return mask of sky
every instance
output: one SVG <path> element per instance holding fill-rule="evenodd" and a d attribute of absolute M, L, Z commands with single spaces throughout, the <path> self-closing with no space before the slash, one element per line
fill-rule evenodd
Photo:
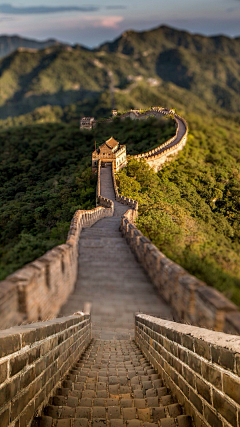
<path fill-rule="evenodd" d="M 224 34 L 232 37 L 240 35 L 240 0 L 95 0 L 91 1 L 71 0 L 48 0 L 16 0 L 0 2 L 0 35 L 6 34 L 10 35 L 17 34 L 29 38 L 41 39 L 55 38 L 61 41 L 73 44 L 78 43 L 90 47 L 94 47 L 116 38 L 125 31 L 130 29 L 140 31 L 150 29 L 162 25 L 168 25 L 176 28 L 207 35 Z"/>

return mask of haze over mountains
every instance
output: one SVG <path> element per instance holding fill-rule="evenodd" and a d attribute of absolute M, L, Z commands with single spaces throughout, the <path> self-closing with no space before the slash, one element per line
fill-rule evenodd
<path fill-rule="evenodd" d="M 1 58 L 8 55 L 13 52 L 19 48 L 23 48 L 36 49 L 38 50 L 47 48 L 47 47 L 56 45 L 60 45 L 61 43 L 53 39 L 49 39 L 45 41 L 39 41 L 20 37 L 20 36 L 15 35 L 13 36 L 3 35 L 1 36 L 0 37 L 0 58 Z"/>
<path fill-rule="evenodd" d="M 161 105 L 165 102 L 172 106 L 181 107 L 183 96 L 185 102 L 195 108 L 205 108 L 223 109 L 236 114 L 240 108 L 240 37 L 233 39 L 224 36 L 206 37 L 163 26 L 152 30 L 143 32 L 127 31 L 114 41 L 104 44 L 93 51 L 78 45 L 72 47 L 50 40 L 42 43 L 18 38 L 0 39 L 0 53 L 19 47 L 39 49 L 34 52 L 22 49 L 12 53 L 0 60 L 0 119 L 31 112 L 36 108 L 46 105 L 60 105 L 63 109 L 66 105 L 79 103 L 83 105 L 91 101 L 94 106 L 99 102 L 106 103 L 106 108 L 111 108 L 109 90 L 114 86 L 116 102 L 127 108 L 132 105 L 143 106 L 155 103 Z M 101 98 L 106 93 L 106 100 Z"/>

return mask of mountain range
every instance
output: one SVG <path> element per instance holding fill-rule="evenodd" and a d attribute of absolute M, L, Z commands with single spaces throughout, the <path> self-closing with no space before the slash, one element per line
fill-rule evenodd
<path fill-rule="evenodd" d="M 155 104 L 180 108 L 184 105 L 195 109 L 206 110 L 211 109 L 224 111 L 233 114 L 238 114 L 240 107 L 240 36 L 234 39 L 223 36 L 208 37 L 189 33 L 164 26 L 152 30 L 142 32 L 126 31 L 117 39 L 92 50 L 79 45 L 72 46 L 60 44 L 55 39 L 40 43 L 19 38 L 0 38 L 0 51 L 2 55 L 11 49 L 16 49 L 0 60 L 0 119 L 32 112 L 34 109 L 48 105 L 64 107 L 71 104 L 79 106 L 79 111 L 83 114 L 90 113 L 89 108 L 97 115 L 111 109 L 112 105 L 122 108 L 128 108 L 132 106 L 143 107 Z M 115 105 L 112 101 L 114 92 Z"/>
<path fill-rule="evenodd" d="M 16 35 L 14 36 L 13 36 L 4 35 L 0 36 L 0 58 L 1 58 L 8 55 L 16 50 L 20 48 L 37 49 L 37 50 L 44 49 L 50 46 L 53 46 L 59 45 L 63 44 L 59 42 L 58 41 L 53 39 L 49 39 L 45 41 L 40 41 L 24 38 L 21 37 Z"/>

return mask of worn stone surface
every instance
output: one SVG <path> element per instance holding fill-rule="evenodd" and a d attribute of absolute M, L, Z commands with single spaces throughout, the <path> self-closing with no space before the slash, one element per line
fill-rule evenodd
<path fill-rule="evenodd" d="M 147 397 L 150 390 L 154 392 L 157 379 L 162 386 L 162 381 L 156 372 L 152 368 L 134 342 L 130 340 L 115 340 L 107 341 L 95 339 L 88 349 L 71 371 L 57 391 L 57 395 L 50 399 L 49 405 L 45 407 L 43 415 L 35 419 L 34 426 L 43 427 L 52 427 L 56 426 L 67 427 L 77 426 L 136 427 L 157 427 L 161 426 L 188 427 L 192 426 L 190 417 L 182 414 L 183 410 L 181 406 L 175 402 L 174 397 L 170 395 L 167 387 L 161 397 Z M 135 398 L 136 390 L 142 393 L 142 399 Z"/>
<path fill-rule="evenodd" d="M 79 269 L 77 283 L 74 291 L 60 312 L 64 315 L 71 314 L 78 310 L 83 310 L 86 303 L 92 303 L 91 315 L 93 326 L 93 336 L 104 339 L 121 338 L 126 338 L 133 335 L 134 323 L 134 314 L 139 311 L 167 319 L 172 319 L 171 309 L 159 296 L 148 277 L 139 263 L 136 259 L 126 241 L 122 236 L 119 230 L 121 216 L 129 207 L 115 201 L 115 197 L 110 167 L 101 168 L 101 194 L 105 197 L 114 201 L 115 212 L 113 217 L 101 219 L 91 227 L 82 231 L 79 247 Z"/>

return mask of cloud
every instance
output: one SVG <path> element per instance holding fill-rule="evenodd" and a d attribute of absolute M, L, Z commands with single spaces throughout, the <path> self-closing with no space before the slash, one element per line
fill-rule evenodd
<path fill-rule="evenodd" d="M 99 24 L 100 27 L 115 29 L 118 29 L 119 27 L 120 22 L 124 21 L 123 20 L 123 17 L 119 16 L 109 16 L 107 17 L 103 17 L 98 24 Z"/>
<path fill-rule="evenodd" d="M 109 5 L 111 6 L 106 6 L 106 9 L 113 10 L 120 10 L 128 8 L 126 7 L 128 6 L 120 5 L 111 5 L 113 6 Z"/>
<path fill-rule="evenodd" d="M 62 12 L 76 11 L 83 12 L 95 12 L 99 10 L 99 8 L 94 6 L 78 7 L 73 6 L 59 7 L 38 6 L 28 7 L 15 7 L 10 4 L 0 4 L 0 13 L 5 14 L 21 15 L 38 14 L 44 14 Z"/>
<path fill-rule="evenodd" d="M 226 12 L 229 13 L 235 12 L 235 11 L 239 10 L 239 6 L 234 6 L 236 7 L 231 7 L 226 9 Z"/>
<path fill-rule="evenodd" d="M 10 17 L 0 17 L 0 22 L 5 22 L 14 21 L 14 18 Z"/>

